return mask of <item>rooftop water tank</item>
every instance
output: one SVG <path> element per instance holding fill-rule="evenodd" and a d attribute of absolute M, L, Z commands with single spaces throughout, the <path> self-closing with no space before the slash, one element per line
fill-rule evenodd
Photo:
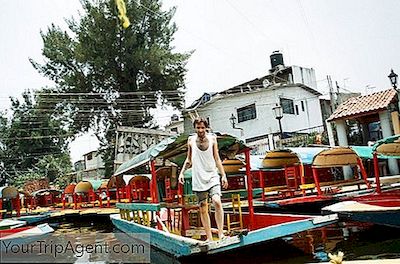
<path fill-rule="evenodd" d="M 270 55 L 271 67 L 274 68 L 279 65 L 285 66 L 284 65 L 283 56 L 281 52 L 277 51 L 275 51 Z"/>

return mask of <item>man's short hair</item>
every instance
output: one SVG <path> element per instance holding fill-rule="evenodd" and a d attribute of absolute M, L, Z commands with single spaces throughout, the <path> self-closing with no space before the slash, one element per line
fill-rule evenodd
<path fill-rule="evenodd" d="M 193 124 L 194 129 L 196 126 L 196 124 L 203 123 L 206 128 L 209 128 L 209 125 L 207 119 L 203 117 L 198 117 L 194 119 Z"/>

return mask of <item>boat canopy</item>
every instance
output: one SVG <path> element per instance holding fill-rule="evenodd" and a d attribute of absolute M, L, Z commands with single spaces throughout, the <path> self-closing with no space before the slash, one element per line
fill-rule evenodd
<path fill-rule="evenodd" d="M 350 146 L 351 149 L 355 151 L 360 158 L 368 159 L 372 159 L 373 158 L 372 151 L 372 147 L 370 146 Z"/>
<path fill-rule="evenodd" d="M 61 191 L 60 190 L 52 189 L 42 189 L 32 192 L 32 196 L 44 195 L 48 193 L 53 193 L 57 195 L 61 193 Z"/>
<path fill-rule="evenodd" d="M 395 158 L 400 159 L 400 134 L 398 134 L 393 136 L 387 137 L 376 142 L 372 147 L 372 152 L 376 151 L 378 155 L 378 158 L 386 159 L 391 158 Z"/>
<path fill-rule="evenodd" d="M 322 168 L 337 167 L 349 165 L 357 165 L 359 157 L 355 151 L 348 147 L 335 147 L 322 151 L 315 156 L 312 165 L 315 168 Z"/>
<path fill-rule="evenodd" d="M 93 186 L 92 186 L 91 182 L 87 181 L 82 181 L 78 183 L 75 187 L 74 192 L 77 193 L 86 193 L 90 191 L 91 190 L 93 190 Z"/>
<path fill-rule="evenodd" d="M 129 185 L 135 182 L 140 181 L 150 181 L 151 179 L 151 174 L 143 174 L 141 175 L 131 175 L 134 177 L 131 177 L 129 181 L 128 180 L 127 185 Z"/>
<path fill-rule="evenodd" d="M 19 193 L 18 192 L 17 188 L 16 188 L 12 186 L 4 186 L 0 187 L 0 198 L 8 199 L 17 198 Z"/>
<path fill-rule="evenodd" d="M 299 157 L 302 164 L 306 165 L 310 165 L 313 163 L 314 157 L 323 151 L 328 149 L 330 148 L 322 147 L 295 147 L 291 148 L 287 148 L 298 155 L 296 156 Z"/>
<path fill-rule="evenodd" d="M 189 135 L 186 134 L 176 135 L 167 138 L 126 162 L 119 167 L 113 175 L 117 176 L 148 163 L 148 162 L 157 158 L 168 159 L 179 166 L 183 165 L 187 152 L 187 142 Z M 231 135 L 223 134 L 216 132 L 220 154 L 229 157 L 234 157 L 234 155 L 243 151 L 247 148 L 241 140 Z"/>
<path fill-rule="evenodd" d="M 126 186 L 126 183 L 122 177 L 116 177 L 115 175 L 113 176 L 112 176 L 108 182 L 107 187 L 110 189 L 122 188 Z"/>
<path fill-rule="evenodd" d="M 299 158 L 296 153 L 295 153 L 288 149 L 280 149 L 276 150 L 268 151 L 265 156 L 262 162 L 262 167 L 265 169 L 270 169 L 283 168 L 289 166 L 299 165 L 301 163 Z"/>
<path fill-rule="evenodd" d="M 64 194 L 73 194 L 75 189 L 76 184 L 74 183 L 72 183 L 68 185 L 64 190 Z"/>
<path fill-rule="evenodd" d="M 93 188 L 94 191 L 95 189 L 95 191 L 100 188 L 100 187 L 104 180 L 88 180 L 86 181 L 90 182 Z"/>

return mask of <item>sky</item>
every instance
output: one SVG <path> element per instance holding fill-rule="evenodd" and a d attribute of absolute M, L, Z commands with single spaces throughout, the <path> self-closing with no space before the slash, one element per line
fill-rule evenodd
<path fill-rule="evenodd" d="M 239 0 L 169 0 L 164 2 L 164 10 L 176 5 L 177 9 L 173 20 L 178 27 L 173 44 L 177 52 L 194 51 L 187 65 L 188 72 L 186 76 L 187 94 L 186 98 L 187 106 L 205 92 L 217 92 L 267 74 L 270 67 L 269 55 L 277 49 L 283 53 L 285 65 L 295 65 L 312 68 L 316 71 L 318 90 L 325 95 L 328 91 L 327 74 L 342 88 L 353 92 L 369 93 L 390 88 L 388 76 L 391 68 L 400 75 L 400 52 L 398 48 L 400 41 L 400 1 L 394 0 Z M 24 90 L 52 86 L 51 82 L 35 71 L 28 60 L 30 58 L 40 62 L 42 58 L 41 51 L 43 44 L 40 33 L 53 23 L 63 28 L 67 26 L 63 20 L 72 16 L 78 17 L 80 6 L 79 0 L 16 0 L 10 1 L 0 0 L 2 11 L 0 15 L 0 110 L 6 110 L 9 106 L 9 96 L 19 97 Z M 97 148 L 98 144 L 94 136 L 84 135 L 70 145 L 72 161 L 78 160 L 86 153 Z M 155 115 L 162 126 L 168 122 L 172 111 L 158 110 Z"/>

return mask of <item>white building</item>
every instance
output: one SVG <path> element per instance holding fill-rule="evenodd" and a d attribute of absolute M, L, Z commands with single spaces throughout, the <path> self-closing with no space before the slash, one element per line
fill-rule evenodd
<path fill-rule="evenodd" d="M 272 68 L 267 76 L 250 81 L 218 93 L 205 93 L 183 112 L 185 123 L 185 132 L 193 132 L 191 116 L 201 116 L 207 118 L 213 131 L 225 132 L 238 136 L 248 144 L 258 148 L 258 152 L 263 154 L 266 150 L 274 148 L 274 138 L 280 134 L 279 122 L 275 118 L 272 108 L 277 105 L 283 106 L 283 118 L 281 119 L 282 131 L 286 137 L 295 132 L 300 133 L 319 132 L 323 131 L 323 122 L 319 98 L 321 94 L 316 89 L 315 70 L 296 66 L 283 67 L 283 58 L 278 58 L 278 64 L 274 65 L 273 57 L 276 53 L 271 56 Z M 232 116 L 235 120 L 235 129 L 231 124 Z"/>
<path fill-rule="evenodd" d="M 101 157 L 100 153 L 97 152 L 99 151 L 91 151 L 91 152 L 84 154 L 84 159 L 85 169 L 82 174 L 82 179 L 85 180 L 93 179 L 96 180 L 104 178 L 105 172 L 105 166 L 104 162 Z"/>
<path fill-rule="evenodd" d="M 179 117 L 179 116 L 175 114 L 171 116 L 171 121 L 165 127 L 165 131 L 171 132 L 173 133 L 180 134 L 184 132 L 184 120 L 180 118 Z"/>

